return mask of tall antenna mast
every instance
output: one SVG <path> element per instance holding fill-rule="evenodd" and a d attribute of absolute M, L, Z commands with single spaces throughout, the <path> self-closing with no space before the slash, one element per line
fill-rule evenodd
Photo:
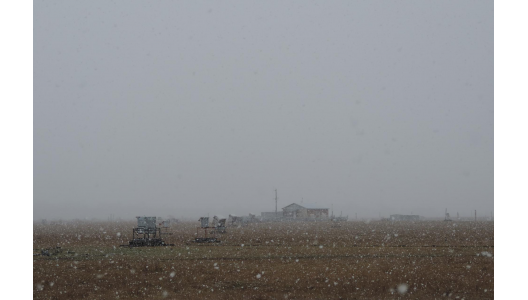
<path fill-rule="evenodd" d="M 277 199 L 278 201 L 277 193 L 277 189 L 275 189 L 275 197 L 276 207 L 275 212 L 277 216 Z"/>

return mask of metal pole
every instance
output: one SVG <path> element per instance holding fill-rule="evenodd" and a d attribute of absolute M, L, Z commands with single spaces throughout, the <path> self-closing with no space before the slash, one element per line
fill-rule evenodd
<path fill-rule="evenodd" d="M 278 213 L 277 208 L 277 203 L 278 199 L 277 194 L 277 189 L 275 189 L 275 195 L 276 207 L 275 212 L 277 216 L 277 211 Z"/>

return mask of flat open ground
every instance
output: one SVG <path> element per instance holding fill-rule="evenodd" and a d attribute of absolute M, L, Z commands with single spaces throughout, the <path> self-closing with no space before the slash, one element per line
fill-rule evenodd
<path fill-rule="evenodd" d="M 370 222 L 316 223 L 257 223 L 242 227 L 227 227 L 227 233 L 219 236 L 223 243 L 212 245 L 188 243 L 195 238 L 197 222 L 173 224 L 167 241 L 176 245 L 172 247 L 142 248 L 119 248 L 130 240 L 135 222 L 71 222 L 64 224 L 34 225 L 34 249 L 61 247 L 62 253 L 50 256 L 33 256 L 34 299 L 146 299 L 404 299 L 431 299 L 448 297 L 452 299 L 492 299 L 494 287 L 494 237 L 493 222 L 395 222 L 374 221 Z"/>

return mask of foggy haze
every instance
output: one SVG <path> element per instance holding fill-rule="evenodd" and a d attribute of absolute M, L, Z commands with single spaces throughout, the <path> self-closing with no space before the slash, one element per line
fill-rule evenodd
<path fill-rule="evenodd" d="M 334 209 L 334 213 L 367 218 L 410 212 L 428 217 L 443 217 L 444 210 L 470 217 L 476 208 L 480 217 L 493 211 L 493 1 L 262 1 L 258 2 L 138 1 L 34 1 L 34 219 L 105 218 L 111 214 L 129 219 L 139 215 L 190 217 L 211 214 L 249 214 L 275 210 L 274 189 L 279 191 L 278 209 L 294 202 L 314 203 Z"/>

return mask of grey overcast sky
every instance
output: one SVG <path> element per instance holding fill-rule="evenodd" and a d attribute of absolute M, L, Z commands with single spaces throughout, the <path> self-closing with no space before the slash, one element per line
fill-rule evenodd
<path fill-rule="evenodd" d="M 279 209 L 295 201 L 335 208 L 333 212 L 366 217 L 386 216 L 395 213 L 412 213 L 430 217 L 443 217 L 444 209 L 470 217 L 476 208 L 480 216 L 493 211 L 493 53 L 493 1 L 102 1 L 46 1 L 34 1 L 34 219 L 106 218 L 110 214 L 123 218 L 145 215 L 188 217 L 232 213 L 242 215 L 275 210 L 274 189 L 279 189 Z"/>

